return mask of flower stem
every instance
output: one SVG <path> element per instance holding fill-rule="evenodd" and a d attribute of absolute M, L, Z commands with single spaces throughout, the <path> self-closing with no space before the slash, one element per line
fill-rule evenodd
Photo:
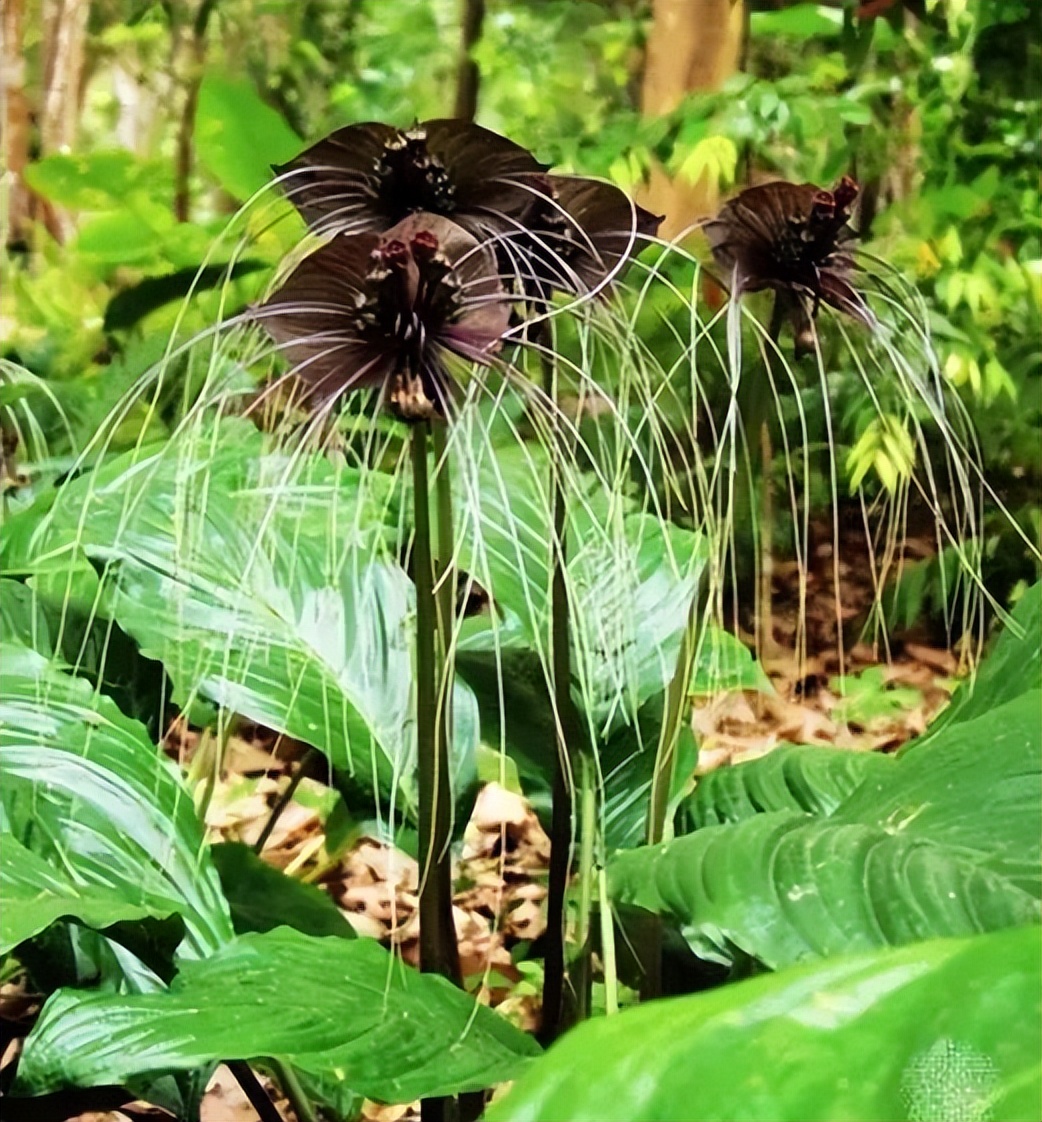
<path fill-rule="evenodd" d="M 577 1020 L 581 1021 L 589 1017 L 592 988 L 592 925 L 594 885 L 597 878 L 597 868 L 595 862 L 595 846 L 597 838 L 597 795 L 595 770 L 592 761 L 585 752 L 580 761 L 580 781 L 579 866 L 578 871 L 579 893 L 576 939 L 580 954 L 575 966 L 573 989 L 575 994 Z"/>
<path fill-rule="evenodd" d="M 452 562 L 454 539 L 451 477 L 447 453 L 446 428 L 444 424 L 432 425 L 432 444 L 437 473 L 435 479 L 437 522 L 437 545 L 434 564 L 437 622 L 443 666 L 443 680 L 448 700 L 444 709 L 443 722 L 446 729 L 451 731 L 451 681 L 447 676 L 451 666 L 448 654 L 451 645 L 456 601 L 456 585 Z"/>
<path fill-rule="evenodd" d="M 248 1063 L 238 1060 L 229 1060 L 225 1063 L 261 1120 L 261 1122 L 284 1122 L 281 1114 L 261 1084 Z"/>
<path fill-rule="evenodd" d="M 429 422 L 421 422 L 413 425 L 412 444 L 415 524 L 413 551 L 413 569 L 416 592 L 416 667 L 418 818 L 420 873 L 419 909 L 420 925 L 420 964 L 422 972 L 439 974 L 460 985 L 458 950 L 453 922 L 450 837 L 451 825 L 451 793 L 444 695 L 439 696 L 438 685 L 439 642 L 431 543 L 430 502 L 427 457 Z"/>
<path fill-rule="evenodd" d="M 665 709 L 654 766 L 646 833 L 647 844 L 655 845 L 664 840 L 670 793 L 672 788 L 678 743 L 686 714 L 689 685 L 693 667 L 699 622 L 698 598 L 696 593 L 691 603 L 673 676 L 667 689 Z"/>
<path fill-rule="evenodd" d="M 567 510 L 557 457 L 563 454 L 559 429 L 555 429 L 554 458 L 551 462 L 554 524 L 551 558 L 551 650 L 554 703 L 558 734 L 552 790 L 551 850 L 548 879 L 546 950 L 544 960 L 543 1016 L 540 1040 L 544 1045 L 553 1042 L 575 1019 L 575 1009 L 566 986 L 566 918 L 565 909 L 573 836 L 573 782 L 582 742 L 581 727 L 571 694 L 570 636 L 569 607 L 565 577 Z M 541 355 L 544 390 L 556 406 L 557 392 L 555 363 L 549 353 Z M 588 947 L 579 953 L 588 955 Z"/>
<path fill-rule="evenodd" d="M 267 820 L 253 848 L 254 853 L 261 854 L 279 819 L 293 798 L 302 781 L 321 757 L 321 753 L 316 749 L 309 747 L 299 762 L 287 786 L 275 802 Z"/>
<path fill-rule="evenodd" d="M 288 1099 L 299 1122 L 318 1122 L 318 1117 L 293 1068 L 288 1062 L 272 1058 L 271 1065 L 273 1072 L 283 1092 Z"/>

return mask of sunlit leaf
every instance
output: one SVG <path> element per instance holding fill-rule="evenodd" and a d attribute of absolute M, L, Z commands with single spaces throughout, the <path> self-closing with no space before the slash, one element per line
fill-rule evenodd
<path fill-rule="evenodd" d="M 149 1071 L 183 1071 L 216 1059 L 288 1058 L 295 1066 L 316 1074 L 335 1075 L 359 1093 L 388 1102 L 408 1102 L 418 1097 L 486 1087 L 516 1077 L 540 1050 L 532 1039 L 440 977 L 418 974 L 372 940 L 309 937 L 285 927 L 267 933 L 241 936 L 205 961 L 185 963 L 168 992 L 143 995 L 95 994 L 61 991 L 49 999 L 28 1041 L 19 1066 L 17 1092 L 38 1095 L 68 1085 L 118 1084 Z"/>
<path fill-rule="evenodd" d="M 1027 928 L 967 939 L 934 941 L 796 968 L 694 996 L 654 1002 L 581 1025 L 532 1066 L 508 1095 L 488 1109 L 488 1122 L 709 1122 L 753 1118 L 792 1122 L 832 1122 L 836 1119 L 988 1119 L 1033 1122 L 1042 1107 L 1042 1026 L 1039 929 Z"/>

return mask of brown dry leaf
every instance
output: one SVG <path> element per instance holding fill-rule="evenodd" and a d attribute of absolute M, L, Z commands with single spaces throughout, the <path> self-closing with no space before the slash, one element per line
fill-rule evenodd
<path fill-rule="evenodd" d="M 419 1122 L 420 1116 L 419 1102 L 395 1105 L 379 1104 L 365 1099 L 361 1112 L 364 1122 Z"/>
<path fill-rule="evenodd" d="M 219 780 L 216 784 L 206 814 L 206 825 L 209 830 L 219 834 L 222 840 L 245 840 L 244 835 L 251 827 L 257 827 L 253 837 L 257 837 L 270 810 L 270 799 L 277 793 L 278 785 L 274 779 L 264 778 L 245 789 L 241 780 L 237 778 L 233 780 Z"/>
<path fill-rule="evenodd" d="M 232 1073 L 225 1065 L 220 1065 L 217 1069 L 207 1086 L 202 1102 L 200 1113 L 200 1122 L 256 1122 L 257 1115 Z"/>

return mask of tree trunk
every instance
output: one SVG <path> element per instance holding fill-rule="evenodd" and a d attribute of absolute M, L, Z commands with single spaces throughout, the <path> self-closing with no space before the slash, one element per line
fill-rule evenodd
<path fill-rule="evenodd" d="M 461 39 L 454 116 L 459 119 L 472 121 L 476 116 L 480 78 L 479 68 L 472 56 L 473 47 L 480 41 L 485 14 L 485 0 L 462 0 Z"/>
<path fill-rule="evenodd" d="M 40 152 L 44 156 L 67 152 L 74 149 L 79 120 L 85 63 L 86 30 L 91 0 L 46 0 L 44 7 L 44 67 L 42 101 L 39 119 Z M 57 208 L 45 207 L 43 213 L 44 221 L 51 233 L 60 241 L 72 231 L 72 221 Z"/>
<path fill-rule="evenodd" d="M 3 201 L 6 205 L 0 211 L 5 245 L 10 246 L 24 242 L 28 234 L 28 225 L 31 219 L 32 199 L 22 177 L 28 161 L 30 138 L 30 106 L 26 91 L 26 65 L 23 52 L 24 10 L 23 0 L 4 0 L 2 18 L 2 44 L 0 50 L 0 97 L 2 101 L 2 135 L 0 139 L 0 153 L 3 169 Z"/>
<path fill-rule="evenodd" d="M 184 98 L 177 136 L 175 164 L 175 187 L 174 210 L 176 219 L 181 223 L 190 219 L 191 203 L 190 183 L 194 164 L 194 130 L 197 105 L 206 62 L 208 25 L 217 0 L 202 0 L 193 23 L 187 53 Z"/>
<path fill-rule="evenodd" d="M 645 116 L 653 117 L 673 111 L 689 92 L 718 90 L 739 65 L 745 22 L 743 0 L 653 0 L 653 24 L 648 38 L 642 92 L 642 111 Z M 718 195 L 716 184 L 703 181 L 693 184 L 670 178 L 663 168 L 656 166 L 640 201 L 652 211 L 666 215 L 662 233 L 671 238 L 698 218 L 716 210 Z"/>
<path fill-rule="evenodd" d="M 86 31 L 90 0 L 48 0 L 44 8 L 44 23 L 45 41 L 43 102 L 40 123 L 41 152 L 46 155 L 70 150 L 74 145 L 79 121 L 81 88 L 84 71 Z"/>

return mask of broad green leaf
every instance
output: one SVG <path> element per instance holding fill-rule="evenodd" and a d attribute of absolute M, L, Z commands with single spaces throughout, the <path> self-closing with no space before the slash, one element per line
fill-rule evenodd
<path fill-rule="evenodd" d="M 517 1077 L 539 1049 L 532 1039 L 439 977 L 419 974 L 372 941 L 309 937 L 285 927 L 267 933 L 241 936 L 205 961 L 185 963 L 168 992 L 144 995 L 90 994 L 61 990 L 47 1002 L 25 1046 L 15 1090 L 22 1094 L 43 1094 L 66 1085 L 118 1084 L 150 1070 L 183 1071 L 216 1059 L 286 1058 L 303 1070 L 334 1075 L 367 1097 L 393 1102 L 476 1089 Z"/>
<path fill-rule="evenodd" d="M 792 810 L 818 815 L 830 815 L 867 777 L 878 775 L 882 784 L 886 783 L 897 761 L 879 754 L 813 746 L 782 745 L 761 758 L 714 770 L 700 780 L 687 806 L 696 828 L 741 821 L 766 812 Z"/>
<path fill-rule="evenodd" d="M 225 896 L 228 900 L 233 924 L 237 933 L 256 932 L 262 933 L 280 926 L 288 926 L 309 935 L 354 938 L 355 932 L 328 895 L 316 887 L 298 881 L 269 865 L 243 843 L 227 842 L 211 847 L 211 856 L 218 871 Z"/>
<path fill-rule="evenodd" d="M 210 71 L 205 77 L 200 88 L 195 125 L 195 140 L 200 162 L 234 198 L 244 201 L 273 178 L 271 165 L 287 162 L 301 149 L 303 143 L 282 117 L 261 99 L 252 81 L 227 78 Z"/>
<path fill-rule="evenodd" d="M 790 811 L 759 815 L 733 825 L 708 827 L 659 847 L 638 849 L 620 855 L 608 866 L 613 899 L 673 918 L 696 953 L 709 960 L 732 961 L 735 949 L 775 970 L 805 960 L 950 935 L 966 935 L 1034 922 L 1040 919 L 1039 903 L 1032 896 L 973 857 L 917 837 L 891 834 L 881 827 L 816 820 Z"/>
<path fill-rule="evenodd" d="M 894 835 L 927 839 L 973 858 L 1006 877 L 1037 898 L 1042 894 L 1042 736 L 1042 691 L 1034 689 L 974 720 L 955 721 L 937 738 L 928 738 L 904 751 L 892 768 L 877 768 L 866 775 L 864 783 L 836 810 L 832 822 L 876 824 Z"/>
<path fill-rule="evenodd" d="M 172 908 L 158 909 L 129 903 L 125 892 L 102 885 L 79 884 L 23 845 L 10 834 L 0 831 L 0 955 L 5 954 L 61 918 L 73 918 L 93 928 L 106 928 L 122 921 L 139 919 L 146 916 L 171 914 Z"/>
<path fill-rule="evenodd" d="M 406 814 L 416 812 L 412 764 L 415 740 L 412 707 L 413 585 L 400 565 L 386 557 L 379 540 L 390 534 L 385 522 L 393 517 L 391 481 L 378 473 L 337 469 L 324 458 L 273 451 L 252 425 L 234 421 L 157 450 L 128 456 L 64 488 L 46 518 L 14 520 L 4 539 L 7 566 L 34 570 L 38 557 L 60 592 L 62 563 L 79 578 L 84 557 L 104 573 L 99 608 L 139 642 L 143 654 L 162 663 L 173 682 L 175 701 L 186 705 L 198 695 L 315 746 L 363 788 L 395 797 Z M 476 703 L 462 684 L 454 696 L 456 778 L 458 791 L 472 782 L 478 733 Z"/>
<path fill-rule="evenodd" d="M 1004 629 L 973 680 L 962 685 L 947 708 L 930 727 L 922 740 L 932 740 L 954 723 L 971 720 L 1028 691 L 1037 690 L 1042 684 L 1042 583 L 1037 583 L 1024 593 L 1012 614 L 1011 620 Z"/>
<path fill-rule="evenodd" d="M 697 644 L 689 691 L 694 695 L 708 695 L 730 690 L 753 690 L 773 694 L 773 688 L 767 675 L 749 648 L 732 634 L 719 627 L 709 625 L 703 629 Z"/>
<path fill-rule="evenodd" d="M 1032 1122 L 1042 1115 L 1042 1012 L 1040 1008 L 1042 947 L 1038 928 L 1021 929 L 960 940 L 939 940 L 791 969 L 689 997 L 654 1002 L 580 1025 L 535 1064 L 484 1117 L 491 1122 L 719 1122 L 743 1118 L 783 1122 L 892 1122 L 897 1119 Z"/>
<path fill-rule="evenodd" d="M 8 830 L 24 845 L 86 887 L 97 887 L 122 896 L 126 903 L 153 915 L 181 914 L 188 933 L 180 951 L 186 956 L 210 953 L 233 935 L 226 906 L 189 796 L 174 765 L 160 755 L 141 725 L 125 717 L 109 699 L 93 694 L 87 682 L 60 672 L 36 653 L 7 642 L 0 664 L 0 796 Z"/>
<path fill-rule="evenodd" d="M 642 705 L 662 691 L 672 678 L 690 603 L 709 555 L 709 544 L 701 535 L 661 521 L 628 505 L 590 481 L 588 492 L 577 496 L 569 511 L 566 577 L 572 624 L 573 692 L 593 727 L 601 735 L 631 721 Z M 550 596 L 550 560 L 554 547 L 551 504 L 547 493 L 549 465 L 526 448 L 495 451 L 487 445 L 470 465 L 457 464 L 461 486 L 457 521 L 467 548 L 459 564 L 487 589 L 506 618 L 501 628 L 470 636 L 466 649 L 488 649 L 496 644 L 524 647 L 537 653 L 545 665 L 549 660 Z"/>
<path fill-rule="evenodd" d="M 772 11 L 755 11 L 751 13 L 751 31 L 756 38 L 765 41 L 781 36 L 785 36 L 800 40 L 822 37 L 838 36 L 842 29 L 841 14 L 833 12 L 821 4 L 809 3 L 798 3 L 782 10 Z"/>
<path fill-rule="evenodd" d="M 52 154 L 30 164 L 25 171 L 25 180 L 34 192 L 64 207 L 76 210 L 96 210 L 109 209 L 125 201 L 134 191 L 142 191 L 154 197 L 173 192 L 168 161 L 144 161 L 123 148 L 71 154 Z"/>
<path fill-rule="evenodd" d="M 1042 812 L 1042 692 L 1035 689 L 975 720 L 953 724 L 937 738 L 925 738 L 893 761 L 863 762 L 858 786 L 839 754 L 817 749 L 783 749 L 762 760 L 723 771 L 705 781 L 691 803 L 700 831 L 656 850 L 643 849 L 617 858 L 611 870 L 618 900 L 674 917 L 697 953 L 727 960 L 735 947 L 774 968 L 805 958 L 930 937 L 984 931 L 1037 920 L 1042 892 L 1042 849 L 1038 827 Z M 795 809 L 830 817 L 806 818 Z"/>
<path fill-rule="evenodd" d="M 26 584 L 8 579 L 0 579 L 0 643 L 6 644 L 12 641 L 37 652 L 48 658 L 53 655 L 53 645 L 47 618 L 32 590 Z"/>

